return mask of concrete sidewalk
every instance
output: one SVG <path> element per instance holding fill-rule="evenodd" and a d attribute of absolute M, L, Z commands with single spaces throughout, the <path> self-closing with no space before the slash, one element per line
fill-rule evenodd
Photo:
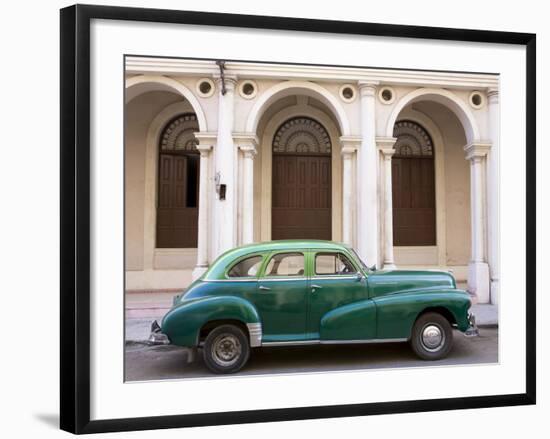
<path fill-rule="evenodd" d="M 141 302 L 142 307 L 138 306 L 140 302 L 135 300 L 130 302 L 127 297 L 126 320 L 125 330 L 127 342 L 143 342 L 147 340 L 149 336 L 151 324 L 155 319 L 160 321 L 169 308 L 172 302 L 172 297 L 177 293 L 156 293 L 162 301 L 153 303 L 147 302 Z M 498 326 L 498 307 L 494 305 L 476 304 L 472 306 L 472 311 L 476 318 L 477 325 L 481 327 L 494 327 Z M 130 309 L 127 305 L 131 305 Z"/>

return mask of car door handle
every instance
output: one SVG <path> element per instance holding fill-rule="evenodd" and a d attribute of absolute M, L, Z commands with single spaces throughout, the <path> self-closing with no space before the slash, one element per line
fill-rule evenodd
<path fill-rule="evenodd" d="M 271 288 L 261 285 L 259 287 L 260 290 L 271 290 Z"/>
<path fill-rule="evenodd" d="M 314 284 L 312 286 L 311 284 L 312 291 L 315 291 L 315 289 L 320 289 L 323 287 L 318 285 Z"/>

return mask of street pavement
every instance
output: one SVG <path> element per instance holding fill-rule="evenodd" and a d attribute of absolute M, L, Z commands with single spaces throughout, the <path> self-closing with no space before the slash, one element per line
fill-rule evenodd
<path fill-rule="evenodd" d="M 392 343 L 357 345 L 324 345 L 262 348 L 254 349 L 247 365 L 237 375 L 245 375 L 282 374 L 366 369 L 424 367 L 494 363 L 498 362 L 498 327 L 481 327 L 479 337 L 466 338 L 459 331 L 454 331 L 454 343 L 453 348 L 447 358 L 437 361 L 422 361 L 415 356 L 407 343 Z M 140 341 L 128 341 L 126 345 L 125 360 L 125 381 L 143 381 L 207 377 L 216 378 L 217 376 L 210 373 L 204 364 L 200 349 L 194 363 L 186 363 L 186 350 L 173 346 L 150 346 Z"/>

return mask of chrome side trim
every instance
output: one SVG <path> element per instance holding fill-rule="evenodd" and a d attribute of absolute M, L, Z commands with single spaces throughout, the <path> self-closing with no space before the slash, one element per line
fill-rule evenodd
<path fill-rule="evenodd" d="M 409 340 L 406 338 L 394 338 L 390 339 L 381 339 L 359 340 L 321 340 L 319 344 L 363 344 L 386 343 L 405 342 Z"/>
<path fill-rule="evenodd" d="M 247 278 L 217 279 L 203 279 L 204 282 L 257 282 L 259 278 L 253 277 L 249 277 L 251 278 Z"/>
<path fill-rule="evenodd" d="M 262 282 L 281 281 L 301 281 L 309 279 L 306 277 L 283 277 L 279 278 L 275 277 L 262 277 L 264 278 L 259 278 L 259 281 Z"/>
<path fill-rule="evenodd" d="M 262 346 L 262 328 L 261 323 L 247 323 L 248 333 L 249 331 L 250 342 L 250 346 L 253 347 L 257 347 Z"/>
<path fill-rule="evenodd" d="M 351 344 L 365 344 L 384 343 L 405 342 L 409 340 L 406 338 L 393 338 L 391 339 L 378 339 L 356 340 L 315 340 L 293 341 L 267 342 L 262 342 L 262 346 L 289 346 L 312 345 L 318 345 Z"/>
<path fill-rule="evenodd" d="M 292 346 L 307 345 L 311 345 L 320 344 L 319 340 L 305 340 L 301 341 L 282 341 L 266 342 L 262 342 L 262 346 Z"/>
<path fill-rule="evenodd" d="M 265 282 L 278 281 L 294 281 L 298 280 L 303 281 L 309 279 L 306 277 L 299 277 L 277 278 L 261 278 L 251 277 L 249 278 L 242 278 L 220 279 L 203 279 L 204 282 L 256 282 L 261 281 L 259 282 L 267 281 Z"/>
<path fill-rule="evenodd" d="M 355 275 L 329 275 L 331 276 L 316 275 L 311 277 L 311 280 L 358 280 L 358 274 L 353 274 Z"/>
<path fill-rule="evenodd" d="M 248 278 L 237 278 L 215 279 L 203 279 L 204 282 L 254 282 L 261 281 L 259 282 L 286 281 L 300 281 L 307 280 L 307 277 L 283 277 L 279 278 L 275 277 L 265 277 L 261 278 L 253 277 Z M 340 276 L 314 276 L 310 279 L 323 280 L 357 280 L 357 275 L 342 275 Z"/>

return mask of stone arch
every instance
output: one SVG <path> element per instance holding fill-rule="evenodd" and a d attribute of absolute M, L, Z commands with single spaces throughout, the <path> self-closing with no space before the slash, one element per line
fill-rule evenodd
<path fill-rule="evenodd" d="M 437 256 L 438 263 L 441 267 L 446 265 L 446 253 L 447 249 L 446 240 L 446 209 L 445 186 L 445 144 L 444 137 L 436 123 L 430 117 L 423 113 L 409 107 L 399 115 L 396 122 L 403 120 L 409 120 L 417 123 L 424 127 L 428 132 L 432 139 L 435 153 L 435 173 L 436 221 L 436 230 Z"/>
<path fill-rule="evenodd" d="M 197 117 L 200 131 L 208 131 L 207 120 L 201 105 L 191 90 L 181 83 L 171 78 L 160 75 L 139 75 L 126 80 L 126 87 L 125 102 L 126 104 L 139 95 L 151 91 L 167 91 L 179 94 L 185 98 L 190 104 Z"/>
<path fill-rule="evenodd" d="M 324 103 L 334 114 L 338 122 L 341 135 L 350 135 L 350 125 L 345 111 L 338 98 L 331 93 L 326 89 L 318 84 L 307 81 L 284 81 L 273 86 L 264 92 L 256 101 L 248 116 L 246 124 L 246 132 L 256 132 L 260 120 L 262 116 L 272 103 L 282 98 L 292 95 L 303 95 L 317 99 Z"/>
<path fill-rule="evenodd" d="M 453 93 L 445 89 L 425 88 L 420 88 L 409 93 L 400 99 L 393 109 L 387 122 L 385 135 L 392 138 L 394 126 L 402 111 L 406 106 L 414 102 L 425 101 L 431 101 L 439 103 L 450 109 L 457 117 L 461 122 L 468 143 L 472 143 L 480 139 L 477 123 L 473 114 L 465 102 Z"/>
<path fill-rule="evenodd" d="M 176 102 L 166 107 L 155 116 L 149 126 L 146 139 L 145 154 L 145 158 L 144 207 L 144 270 L 153 270 L 156 235 L 156 210 L 158 186 L 157 178 L 158 164 L 158 150 L 161 136 L 167 123 L 178 115 L 187 113 L 191 110 L 189 102 Z"/>

